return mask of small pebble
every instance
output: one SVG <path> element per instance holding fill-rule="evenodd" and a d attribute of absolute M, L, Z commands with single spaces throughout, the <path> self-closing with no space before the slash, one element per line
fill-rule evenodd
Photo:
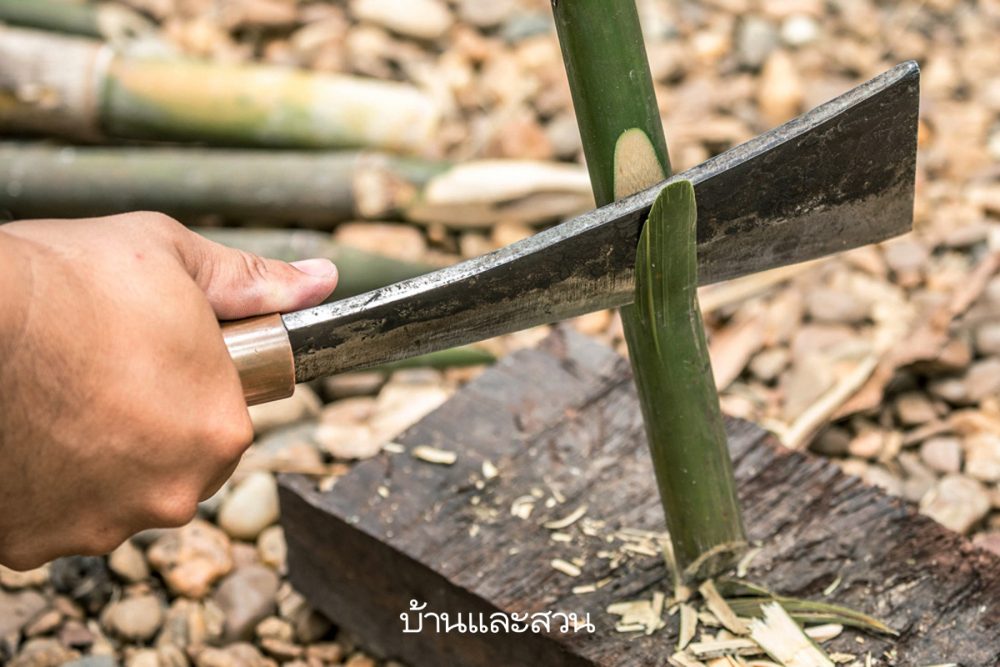
<path fill-rule="evenodd" d="M 986 490 L 981 483 L 973 479 L 957 475 L 946 475 L 920 502 L 920 511 L 950 529 L 961 534 L 965 534 L 986 516 L 990 509 L 990 501 Z"/>
<path fill-rule="evenodd" d="M 255 540 L 264 529 L 276 522 L 279 517 L 279 507 L 277 485 L 273 474 L 261 471 L 252 473 L 234 487 L 225 498 L 218 513 L 218 524 L 231 538 L 243 540 Z"/>
<path fill-rule="evenodd" d="M 163 621 L 163 611 L 160 601 L 153 595 L 148 594 L 123 599 L 113 603 L 106 608 L 102 615 L 102 624 L 112 633 L 126 640 L 139 641 L 146 641 L 153 637 L 159 629 Z"/>
<path fill-rule="evenodd" d="M 920 456 L 924 463 L 931 469 L 941 473 L 956 473 L 960 471 L 962 460 L 962 445 L 960 439 L 949 436 L 940 436 L 931 438 L 923 442 L 920 448 Z"/>

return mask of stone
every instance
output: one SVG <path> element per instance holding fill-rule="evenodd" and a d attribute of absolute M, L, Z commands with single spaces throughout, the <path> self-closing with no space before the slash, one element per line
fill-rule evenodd
<path fill-rule="evenodd" d="M 160 662 L 160 657 L 158 651 L 153 649 L 142 649 L 130 655 L 125 662 L 125 667 L 161 667 Z"/>
<path fill-rule="evenodd" d="M 198 653 L 195 659 L 195 667 L 276 667 L 277 663 L 264 657 L 253 645 L 246 643 L 234 643 L 222 649 L 218 648 L 206 648 Z"/>
<path fill-rule="evenodd" d="M 359 371 L 332 376 L 323 380 L 324 394 L 328 400 L 334 400 L 353 397 L 364 397 L 376 395 L 386 381 L 386 375 L 379 371 Z"/>
<path fill-rule="evenodd" d="M 802 14 L 795 14 L 786 18 L 782 23 L 780 33 L 782 41 L 787 45 L 793 47 L 801 47 L 812 43 L 816 41 L 820 34 L 820 27 L 818 22 L 813 17 Z"/>
<path fill-rule="evenodd" d="M 276 522 L 280 514 L 276 481 L 271 473 L 262 471 L 252 473 L 233 487 L 229 494 L 224 499 L 217 516 L 218 524 L 231 538 L 245 540 L 255 540 L 264 529 Z"/>
<path fill-rule="evenodd" d="M 104 655 L 89 655 L 64 664 L 63 667 L 118 667 L 118 662 L 114 656 Z M 151 667 L 158 667 L 155 662 Z"/>
<path fill-rule="evenodd" d="M 344 460 L 364 460 L 374 456 L 380 452 L 384 443 L 377 439 L 371 427 L 364 424 L 341 424 L 323 423 L 318 425 L 313 437 L 324 452 L 337 459 Z"/>
<path fill-rule="evenodd" d="M 885 439 L 885 434 L 881 431 L 877 429 L 864 429 L 853 437 L 848 445 L 848 453 L 857 457 L 872 460 L 877 459 L 883 450 Z"/>
<path fill-rule="evenodd" d="M 280 587 L 278 595 L 278 605 L 280 617 L 288 620 L 293 625 L 296 639 L 302 644 L 311 644 L 322 638 L 331 628 L 331 622 L 317 611 L 313 610 L 304 597 L 293 589 L 289 584 L 285 583 Z"/>
<path fill-rule="evenodd" d="M 967 436 L 965 443 L 965 463 L 964 470 L 966 475 L 984 482 L 1000 482 L 1000 436 L 990 433 L 982 432 Z"/>
<path fill-rule="evenodd" d="M 846 291 L 823 287 L 807 291 L 806 300 L 806 308 L 809 315 L 816 321 L 852 324 L 860 323 L 868 318 L 871 310 L 871 304 L 861 300 L 851 293 Z"/>
<path fill-rule="evenodd" d="M 57 640 L 49 638 L 39 638 L 30 640 L 23 645 L 19 654 L 10 661 L 6 667 L 58 667 L 74 661 L 80 658 L 80 653 L 64 647 Z"/>
<path fill-rule="evenodd" d="M 111 571 L 127 582 L 136 583 L 146 580 L 149 576 L 150 572 L 143 553 L 132 541 L 126 540 L 108 556 L 108 565 Z"/>
<path fill-rule="evenodd" d="M 931 469 L 941 473 L 956 473 L 960 471 L 962 460 L 962 445 L 959 438 L 948 436 L 937 436 L 924 441 L 920 448 L 920 456 L 923 462 Z"/>
<path fill-rule="evenodd" d="M 823 430 L 819 435 L 810 442 L 809 449 L 815 453 L 833 457 L 845 456 L 848 453 L 850 444 L 852 439 L 848 431 L 842 427 L 835 425 L 831 425 Z"/>
<path fill-rule="evenodd" d="M 864 480 L 869 484 L 876 486 L 884 490 L 888 494 L 896 496 L 902 496 L 904 488 L 903 483 L 899 478 L 888 471 L 885 467 L 878 465 L 873 465 L 868 467 L 864 476 Z"/>
<path fill-rule="evenodd" d="M 0 564 L 0 586 L 9 590 L 17 590 L 32 587 L 41 587 L 48 583 L 49 579 L 49 566 L 45 565 L 34 569 L 23 571 L 15 571 Z"/>
<path fill-rule="evenodd" d="M 30 589 L 21 591 L 9 592 L 0 589 L 0 639 L 19 632 L 31 622 L 48 607 L 48 602 L 44 596 L 38 592 Z"/>
<path fill-rule="evenodd" d="M 953 405 L 967 405 L 971 403 L 965 382 L 958 378 L 949 377 L 931 381 L 927 387 L 930 394 L 935 397 L 943 400 Z"/>
<path fill-rule="evenodd" d="M 160 601 L 153 594 L 147 594 L 127 598 L 114 602 L 105 609 L 102 615 L 102 624 L 110 632 L 124 639 L 134 641 L 146 641 L 152 638 L 161 627 L 164 615 Z"/>
<path fill-rule="evenodd" d="M 811 355 L 796 360 L 788 371 L 784 374 L 780 383 L 780 387 L 785 399 L 783 410 L 784 418 L 788 421 L 792 421 L 808 408 L 834 384 L 835 378 L 831 365 L 819 355 Z"/>
<path fill-rule="evenodd" d="M 753 375 L 765 382 L 771 382 L 777 379 L 781 373 L 788 366 L 790 359 L 790 354 L 788 349 L 784 347 L 772 347 L 761 351 L 753 357 L 749 364 L 749 368 Z"/>
<path fill-rule="evenodd" d="M 250 638 L 256 624 L 271 614 L 276 606 L 276 597 L 280 582 L 276 573 L 270 568 L 260 565 L 252 565 L 236 570 L 224 579 L 213 596 L 213 600 L 223 612 L 225 616 L 224 638 L 228 641 L 233 641 Z"/>
<path fill-rule="evenodd" d="M 260 640 L 260 645 L 267 654 L 284 662 L 296 659 L 302 657 L 305 652 L 303 647 L 278 638 L 267 637 Z"/>
<path fill-rule="evenodd" d="M 986 490 L 980 482 L 963 476 L 951 474 L 942 478 L 920 503 L 920 511 L 950 529 L 961 534 L 966 534 L 987 515 L 990 509 L 990 500 Z"/>
<path fill-rule="evenodd" d="M 380 392 L 375 407 L 375 413 L 371 420 L 371 426 L 376 440 L 383 442 L 391 440 L 444 403 L 450 396 L 452 392 L 436 382 L 416 382 L 412 383 L 400 380 L 395 377 Z"/>
<path fill-rule="evenodd" d="M 756 70 L 761 68 L 771 53 L 778 46 L 778 32 L 773 23 L 759 16 L 749 15 L 739 22 L 737 30 L 736 43 L 736 54 L 740 65 L 749 69 Z"/>
<path fill-rule="evenodd" d="M 897 396 L 894 402 L 895 411 L 900 422 L 904 425 L 911 426 L 923 424 L 932 421 L 937 418 L 937 413 L 932 403 L 923 392 L 914 391 L 904 393 Z"/>
<path fill-rule="evenodd" d="M 419 262 L 425 259 L 427 248 L 425 239 L 421 231 L 412 225 L 391 223 L 360 222 L 356 223 L 346 223 L 339 225 L 334 236 L 336 242 L 383 256 L 407 262 Z"/>
<path fill-rule="evenodd" d="M 96 622 L 91 621 L 86 625 L 80 620 L 72 619 L 66 621 L 59 630 L 58 637 L 60 642 L 67 647 L 80 650 L 91 649 L 92 654 L 96 652 L 98 642 L 107 643 L 107 639 L 101 631 Z"/>
<path fill-rule="evenodd" d="M 344 667 L 376 667 L 376 663 L 375 660 L 368 656 L 361 654 L 354 654 L 344 663 Z"/>
<path fill-rule="evenodd" d="M 271 616 L 261 621 L 255 628 L 255 634 L 259 639 L 267 638 L 276 639 L 288 642 L 292 641 L 294 637 L 294 630 L 291 624 L 287 620 Z"/>
<path fill-rule="evenodd" d="M 211 601 L 201 602 L 177 597 L 166 612 L 163 628 L 156 642 L 158 649 L 173 647 L 183 651 L 189 647 L 202 645 L 219 640 L 223 633 L 225 620 L 223 611 Z"/>
<path fill-rule="evenodd" d="M 978 534 L 973 537 L 972 541 L 973 545 L 979 548 L 993 553 L 1000 557 L 1000 531 L 992 531 Z"/>
<path fill-rule="evenodd" d="M 50 565 L 50 580 L 55 591 L 68 596 L 87 611 L 93 614 L 98 613 L 116 593 L 117 589 L 104 558 L 91 556 L 71 556 L 54 560 Z"/>
<path fill-rule="evenodd" d="M 554 149 L 545 130 L 539 122 L 534 112 L 528 109 L 524 109 L 514 114 L 497 128 L 486 151 L 487 157 L 540 160 L 550 160 L 555 156 Z"/>
<path fill-rule="evenodd" d="M 284 574 L 287 569 L 287 545 L 282 527 L 275 525 L 267 528 L 258 536 L 257 545 L 258 554 L 261 562 L 273 568 L 278 572 Z"/>
<path fill-rule="evenodd" d="M 582 150 L 582 143 L 576 119 L 571 113 L 561 113 L 550 120 L 545 126 L 545 130 L 554 155 L 558 160 L 572 161 Z"/>
<path fill-rule="evenodd" d="M 480 28 L 491 28 L 499 26 L 512 17 L 518 8 L 516 0 L 461 0 L 458 7 L 459 18 L 464 22 Z"/>
<path fill-rule="evenodd" d="M 50 608 L 39 615 L 30 623 L 23 628 L 24 635 L 28 637 L 32 637 L 51 634 L 54 631 L 62 624 L 63 616 L 61 612 L 54 608 Z"/>
<path fill-rule="evenodd" d="M 320 661 L 326 664 L 333 664 L 342 662 L 345 650 L 339 643 L 330 642 L 313 644 L 307 647 L 306 655 L 309 660 L 313 660 Z"/>
<path fill-rule="evenodd" d="M 978 402 L 989 396 L 1000 396 L 1000 358 L 990 358 L 975 363 L 970 367 L 964 379 L 967 396 L 972 402 Z"/>
<path fill-rule="evenodd" d="M 777 126 L 794 117 L 800 112 L 804 97 L 802 85 L 798 72 L 790 56 L 784 50 L 776 50 L 768 57 L 761 74 L 757 94 L 757 103 L 764 121 L 770 126 Z"/>
<path fill-rule="evenodd" d="M 983 356 L 1000 356 L 1000 320 L 980 324 L 975 331 L 975 346 L 978 353 Z"/>
<path fill-rule="evenodd" d="M 453 18 L 446 4 L 438 0 L 355 0 L 350 4 L 351 12 L 357 19 L 370 22 L 404 36 L 425 40 L 434 40 L 444 35 L 452 25 Z"/>
<path fill-rule="evenodd" d="M 226 533 L 201 519 L 196 519 L 184 527 L 167 531 L 152 544 L 147 554 L 148 561 L 163 577 L 168 587 L 173 593 L 194 599 L 199 599 L 207 595 L 215 581 L 229 572 L 233 565 L 230 541 Z"/>
<path fill-rule="evenodd" d="M 929 252 L 924 244 L 908 236 L 901 239 L 897 239 L 883 245 L 884 258 L 892 271 L 896 274 L 897 280 L 902 281 L 907 287 L 918 283 L 929 258 Z"/>
<path fill-rule="evenodd" d="M 911 502 L 918 503 L 933 487 L 936 482 L 936 476 L 929 468 L 922 463 L 918 455 L 911 452 L 901 452 L 896 459 L 906 476 L 903 482 L 902 495 Z"/>
<path fill-rule="evenodd" d="M 309 386 L 300 384 L 295 387 L 295 391 L 292 397 L 249 407 L 249 411 L 256 435 L 260 435 L 281 426 L 289 425 L 301 420 L 317 416 L 323 404 Z"/>

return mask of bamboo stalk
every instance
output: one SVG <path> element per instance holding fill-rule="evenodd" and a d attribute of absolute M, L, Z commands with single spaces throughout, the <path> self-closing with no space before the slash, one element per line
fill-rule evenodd
<path fill-rule="evenodd" d="M 108 2 L 87 2 L 83 0 L 0 0 L 0 21 L 15 25 L 120 42 L 139 37 L 152 38 L 155 34 L 155 26 L 137 12 L 120 4 Z"/>
<path fill-rule="evenodd" d="M 641 235 L 636 268 L 636 303 L 622 309 L 622 317 L 657 480 L 680 576 L 687 581 L 711 576 L 733 563 L 746 542 L 717 394 L 714 384 L 697 297 L 694 192 L 689 182 L 668 186 L 658 198 Z M 661 181 L 671 170 L 636 8 L 633 1 L 553 0 L 553 10 L 597 204 L 603 205 Z"/>
<path fill-rule="evenodd" d="M 427 149 L 437 125 L 440 110 L 430 96 L 409 85 L 343 75 L 321 74 L 274 66 L 227 64 L 118 53 L 97 42 L 23 29 L 0 28 L 0 124 L 12 129 L 38 131 L 94 139 L 94 135 L 121 138 L 164 139 L 234 145 L 310 148 L 366 146 L 413 152 Z M 59 108 L 59 124 L 48 119 L 53 103 Z M 66 49 L 74 50 L 73 61 L 66 58 Z"/>
<path fill-rule="evenodd" d="M 158 210 L 182 219 L 203 214 L 223 215 L 227 218 L 293 222 L 321 226 L 352 219 L 404 219 L 420 223 L 442 222 L 455 227 L 476 227 L 509 220 L 533 225 L 572 215 L 592 206 L 592 197 L 584 170 L 574 165 L 513 160 L 487 160 L 455 165 L 440 161 L 370 152 L 339 152 L 209 149 L 190 147 L 71 147 L 9 142 L 0 145 L 0 210 L 14 217 L 72 217 L 118 213 L 133 210 Z"/>
<path fill-rule="evenodd" d="M 333 298 L 339 299 L 366 292 L 413 277 L 421 275 L 438 267 L 400 261 L 333 242 L 328 234 L 316 231 L 227 228 L 205 228 L 194 230 L 215 242 L 263 256 L 289 261 L 321 257 L 329 258 L 338 266 L 340 278 Z"/>

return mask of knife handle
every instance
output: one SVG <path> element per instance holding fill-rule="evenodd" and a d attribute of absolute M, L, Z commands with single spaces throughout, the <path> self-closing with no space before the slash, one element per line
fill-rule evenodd
<path fill-rule="evenodd" d="M 225 343 L 238 371 L 247 405 L 254 405 L 292 396 L 295 385 L 295 364 L 291 344 L 280 314 L 274 314 L 223 323 L 221 327 Z"/>

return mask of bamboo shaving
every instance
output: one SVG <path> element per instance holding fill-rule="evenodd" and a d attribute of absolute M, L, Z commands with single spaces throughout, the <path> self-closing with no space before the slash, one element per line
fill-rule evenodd
<path fill-rule="evenodd" d="M 551 562 L 551 567 L 556 570 L 571 577 L 578 577 L 581 573 L 581 569 L 576 565 L 562 559 L 553 559 Z"/>
<path fill-rule="evenodd" d="M 740 560 L 737 565 L 736 573 L 737 577 L 742 578 L 747 575 L 750 565 L 757 555 L 761 553 L 763 549 L 760 547 L 756 547 L 749 550 Z"/>
<path fill-rule="evenodd" d="M 533 510 L 536 500 L 533 496 L 528 495 L 522 496 L 514 500 L 511 505 L 511 514 L 525 520 L 529 518 Z"/>
<path fill-rule="evenodd" d="M 772 657 L 787 667 L 835 667 L 830 659 L 799 626 L 778 603 L 768 603 L 761 608 L 765 619 L 753 619 L 750 624 L 751 638 Z"/>
<path fill-rule="evenodd" d="M 835 592 L 842 582 L 842 576 L 838 575 L 831 584 L 824 588 L 822 592 L 824 596 L 830 596 Z"/>
<path fill-rule="evenodd" d="M 662 618 L 666 597 L 664 593 L 658 591 L 653 594 L 652 600 L 637 600 L 618 602 L 607 607 L 607 613 L 622 616 L 615 629 L 621 632 L 643 632 L 648 636 L 665 626 L 665 622 Z M 628 630 L 618 629 L 622 627 L 633 628 Z"/>
<path fill-rule="evenodd" d="M 500 474 L 497 468 L 490 460 L 483 460 L 481 468 L 484 480 L 491 480 L 497 477 Z"/>
<path fill-rule="evenodd" d="M 680 622 L 677 649 L 683 651 L 694 638 L 697 630 L 698 622 L 697 613 L 695 609 L 692 605 L 685 603 L 680 604 Z"/>
<path fill-rule="evenodd" d="M 572 593 L 576 595 L 588 594 L 596 591 L 605 586 L 612 581 L 612 578 L 608 577 L 590 584 L 579 585 L 572 588 Z"/>
<path fill-rule="evenodd" d="M 444 450 L 425 445 L 415 447 L 412 451 L 412 455 L 416 458 L 428 463 L 443 465 L 453 465 L 457 460 L 457 454 L 448 450 Z"/>
<path fill-rule="evenodd" d="M 395 442 L 387 442 L 382 445 L 382 450 L 389 453 L 398 454 L 405 453 L 406 449 L 405 446 Z"/>
<path fill-rule="evenodd" d="M 560 530 L 568 527 L 574 524 L 586 514 L 588 507 L 587 505 L 582 505 L 568 515 L 560 519 L 553 520 L 543 523 L 543 527 L 552 530 Z"/>
<path fill-rule="evenodd" d="M 676 653 L 668 658 L 668 662 L 675 667 L 707 667 L 704 663 L 684 653 Z"/>
<path fill-rule="evenodd" d="M 567 543 L 572 541 L 572 535 L 565 533 L 559 532 L 555 532 L 550 535 L 550 539 L 553 541 L 563 543 Z"/>
<path fill-rule="evenodd" d="M 749 628 L 732 610 L 719 593 L 712 580 L 707 580 L 699 587 L 699 591 L 704 599 L 710 611 L 716 616 L 726 629 L 738 635 L 745 635 L 749 633 Z"/>

